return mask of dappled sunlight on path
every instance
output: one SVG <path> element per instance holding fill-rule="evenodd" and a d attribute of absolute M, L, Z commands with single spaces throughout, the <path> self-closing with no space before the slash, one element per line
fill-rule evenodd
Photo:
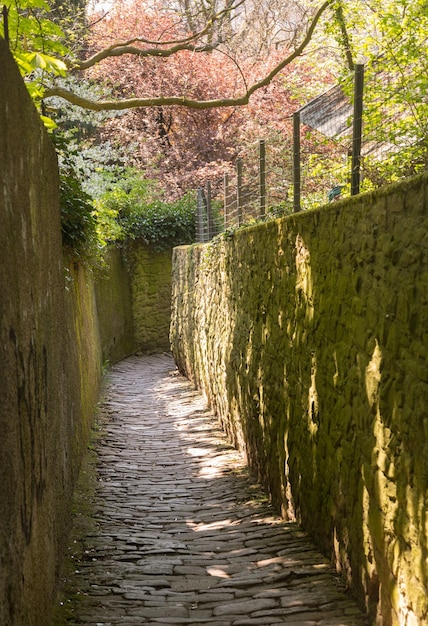
<path fill-rule="evenodd" d="M 295 524 L 284 522 L 272 509 L 260 488 L 250 476 L 239 453 L 230 446 L 202 399 L 189 382 L 177 373 L 169 355 L 127 358 L 112 369 L 102 408 L 101 433 L 96 443 L 98 457 L 96 486 L 84 516 L 90 518 L 85 534 L 81 523 L 73 533 L 72 567 L 65 567 L 66 580 L 54 624 L 141 625 L 209 625 L 238 626 L 287 624 L 291 626 L 361 626 L 364 622 L 360 613 L 326 562 Z"/>

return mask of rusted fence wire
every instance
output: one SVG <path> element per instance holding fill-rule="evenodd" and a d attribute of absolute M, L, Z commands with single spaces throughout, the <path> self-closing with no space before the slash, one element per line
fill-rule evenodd
<path fill-rule="evenodd" d="M 199 188 L 197 192 L 197 241 L 206 242 L 223 230 L 266 217 L 269 211 L 269 215 L 280 212 L 275 205 L 276 199 L 284 197 L 284 190 L 270 184 L 268 197 L 268 179 L 273 182 L 278 172 L 268 169 L 268 161 L 265 140 L 260 140 L 248 148 L 246 153 L 237 158 L 232 172 L 225 172 L 221 185 L 208 183 L 204 188 Z"/>

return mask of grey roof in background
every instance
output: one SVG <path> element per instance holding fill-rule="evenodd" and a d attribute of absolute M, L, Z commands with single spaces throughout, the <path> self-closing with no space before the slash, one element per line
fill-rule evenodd
<path fill-rule="evenodd" d="M 349 150 L 352 144 L 353 128 L 352 130 L 353 114 L 353 105 L 338 84 L 309 102 L 299 110 L 301 122 L 306 125 L 318 131 L 328 137 L 342 142 L 343 147 Z M 397 150 L 397 146 L 384 142 L 372 141 L 364 141 L 364 138 L 361 152 L 365 156 L 369 155 L 373 157 L 378 158 L 386 154 Z"/>
<path fill-rule="evenodd" d="M 352 143 L 353 106 L 349 97 L 345 95 L 340 85 L 335 85 L 299 109 L 300 119 L 302 123 L 330 138 L 339 141 L 344 149 L 349 149 Z M 412 136 L 404 136 L 396 137 L 394 141 L 390 141 L 386 138 L 388 134 L 384 133 L 385 138 L 381 140 L 374 138 L 365 137 L 363 132 L 362 155 L 372 157 L 378 160 L 384 158 L 389 154 L 398 152 L 401 146 L 412 142 Z M 391 128 L 397 120 L 401 119 L 406 113 L 400 110 L 389 110 L 382 98 L 381 86 L 389 81 L 389 74 L 387 70 L 383 69 L 376 72 L 373 78 L 380 86 L 379 93 L 380 97 L 379 110 L 383 111 L 383 116 L 385 128 Z M 421 101 L 426 101 L 426 96 L 421 96 Z"/>
<path fill-rule="evenodd" d="M 343 92 L 341 86 L 337 85 L 309 102 L 299 110 L 301 122 L 320 132 L 326 136 L 332 138 L 337 138 L 352 135 L 352 120 L 353 108 L 349 99 Z"/>

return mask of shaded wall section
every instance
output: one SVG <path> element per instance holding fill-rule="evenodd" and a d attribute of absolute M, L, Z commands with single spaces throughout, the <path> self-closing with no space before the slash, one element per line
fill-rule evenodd
<path fill-rule="evenodd" d="M 123 250 L 112 246 L 106 255 L 106 267 L 95 280 L 95 287 L 100 335 L 104 361 L 113 363 L 136 351 L 133 328 L 131 290 L 127 265 L 124 259 Z"/>
<path fill-rule="evenodd" d="M 230 436 L 243 451 L 285 516 L 299 520 L 342 572 L 375 624 L 411 626 L 428 623 L 428 407 L 428 179 L 426 175 L 385 190 L 239 231 L 212 244 L 177 248 L 174 252 L 171 338 L 173 352 L 179 368 L 204 390 Z"/>
<path fill-rule="evenodd" d="M 44 625 L 48 622 L 57 579 L 61 554 L 69 524 L 71 495 L 98 396 L 101 360 L 93 290 L 80 269 L 70 266 L 67 280 L 61 240 L 58 171 L 55 152 L 42 126 L 4 41 L 0 39 L 0 63 L 2 75 L 0 84 L 0 382 L 0 623 L 5 626 Z"/>
<path fill-rule="evenodd" d="M 137 350 L 169 349 L 171 253 L 158 254 L 133 241 L 128 247 L 109 251 L 105 272 L 97 277 L 72 259 L 64 258 L 61 237 L 58 168 L 55 151 L 40 121 L 4 41 L 0 40 L 0 229 L 0 625 L 5 626 L 45 626 L 48 622 L 58 579 L 61 556 L 71 519 L 71 497 L 89 435 L 99 394 L 102 360 L 114 362 Z"/>
<path fill-rule="evenodd" d="M 156 252 L 140 241 L 127 241 L 119 247 L 111 247 L 106 258 L 106 268 L 96 277 L 95 286 L 103 359 L 108 362 L 115 362 L 128 355 L 137 352 L 156 352 L 170 349 L 169 338 L 169 329 L 171 317 L 171 279 L 172 251 Z"/>
<path fill-rule="evenodd" d="M 169 331 L 171 316 L 171 281 L 172 251 L 168 250 L 160 253 L 153 251 L 141 241 L 137 240 L 128 242 L 123 253 L 128 272 L 131 291 L 132 318 L 135 350 L 146 352 L 155 352 L 161 350 L 169 350 Z"/>

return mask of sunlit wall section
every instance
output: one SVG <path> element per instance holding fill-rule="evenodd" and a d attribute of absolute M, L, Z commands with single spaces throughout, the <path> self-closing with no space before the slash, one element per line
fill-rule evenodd
<path fill-rule="evenodd" d="M 179 367 L 202 387 L 233 440 L 240 447 L 284 514 L 301 521 L 332 559 L 369 612 L 374 624 L 416 626 L 428 623 L 427 557 L 428 505 L 428 245 L 427 176 L 422 176 L 397 186 L 290 217 L 242 229 L 207 245 L 175 249 L 173 268 L 172 348 Z"/>

